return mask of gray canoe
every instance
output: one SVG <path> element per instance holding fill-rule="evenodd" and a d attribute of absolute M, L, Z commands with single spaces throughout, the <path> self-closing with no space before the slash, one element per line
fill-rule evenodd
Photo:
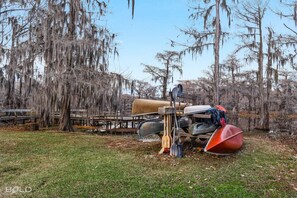
<path fill-rule="evenodd" d="M 217 128 L 217 126 L 213 124 L 201 123 L 195 123 L 191 125 L 190 125 L 189 129 L 189 133 L 192 135 L 196 136 L 197 135 L 209 133 L 214 132 Z"/>
<path fill-rule="evenodd" d="M 159 134 L 157 133 L 163 132 L 164 128 L 164 123 L 163 119 L 154 119 L 152 120 L 148 120 L 141 122 L 137 128 L 137 132 L 140 138 L 142 138 L 148 135 L 155 134 Z M 188 127 L 188 118 L 184 117 L 178 120 L 178 122 L 179 126 L 182 128 Z"/>

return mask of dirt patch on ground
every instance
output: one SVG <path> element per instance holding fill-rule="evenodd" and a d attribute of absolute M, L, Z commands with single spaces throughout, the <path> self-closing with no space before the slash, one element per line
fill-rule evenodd
<path fill-rule="evenodd" d="M 151 145 L 160 146 L 161 146 L 161 141 L 146 142 L 140 141 L 135 137 L 131 137 L 127 136 L 128 137 L 111 135 L 109 136 L 105 136 L 105 137 L 108 141 L 106 145 L 109 148 L 126 149 L 142 147 L 150 147 Z M 278 145 L 282 144 L 287 145 L 292 145 L 296 146 L 297 136 L 292 136 L 286 135 L 274 137 L 273 138 L 271 137 L 267 134 L 260 134 L 252 133 L 254 134 L 250 134 L 244 135 L 245 139 L 249 140 L 251 139 L 254 141 L 265 141 L 277 143 Z M 190 143 L 186 141 L 186 145 L 183 146 L 188 149 L 190 148 Z M 197 152 L 201 151 L 201 146 L 200 148 L 198 143 L 194 145 L 197 147 Z"/>
<path fill-rule="evenodd" d="M 281 142 L 282 144 L 287 145 L 295 151 L 297 155 L 297 135 L 282 135 L 278 137 L 277 136 L 277 140 Z"/>
<path fill-rule="evenodd" d="M 275 133 L 271 134 L 267 133 L 252 133 L 250 134 L 245 134 L 245 137 L 252 139 L 257 139 L 260 141 L 265 141 L 263 142 L 265 145 L 265 142 L 270 142 L 274 145 L 273 149 L 278 149 L 285 150 L 285 151 L 289 148 L 295 151 L 297 155 L 297 135 L 291 135 L 287 133 Z"/>
<path fill-rule="evenodd" d="M 109 148 L 122 149 L 127 149 L 136 148 L 136 149 L 141 146 L 142 147 L 146 145 L 142 142 L 135 140 L 137 139 L 129 138 L 117 138 L 119 137 L 115 138 L 117 140 L 113 140 L 115 139 L 110 138 L 110 142 L 107 143 L 107 147 Z"/>
<path fill-rule="evenodd" d="M 5 131 L 10 132 L 8 131 L 17 132 L 23 132 L 28 130 L 24 128 L 26 127 L 23 125 L 4 125 L 6 126 L 1 126 L 0 129 L 0 131 Z"/>
<path fill-rule="evenodd" d="M 292 135 L 288 133 L 273 133 L 271 134 L 268 133 L 264 134 L 253 134 L 252 137 L 256 137 L 262 139 L 268 140 L 272 142 L 277 146 L 277 145 L 281 145 L 286 146 L 295 151 L 297 156 L 297 134 Z"/>
<path fill-rule="evenodd" d="M 0 125 L 0 131 L 5 132 L 28 132 L 32 131 L 45 132 L 50 132 L 54 131 L 58 132 L 59 131 L 58 127 L 42 128 L 38 127 L 38 129 L 36 129 L 32 130 L 32 124 L 37 124 L 35 123 L 27 123 L 25 124 L 9 125 Z"/>
<path fill-rule="evenodd" d="M 281 153 L 285 156 L 292 156 L 297 158 L 296 141 L 296 136 L 292 139 L 286 139 L 284 136 L 283 139 L 273 139 L 266 134 L 252 134 L 244 137 L 245 142 L 241 150 L 236 153 L 232 155 L 226 156 L 209 155 L 204 152 L 202 147 L 195 145 L 195 148 L 189 143 L 185 143 L 183 146 L 183 151 L 184 157 L 190 160 L 199 161 L 203 160 L 206 164 L 209 160 L 213 165 L 214 158 L 216 162 L 217 161 L 231 161 L 236 160 L 236 156 L 245 153 L 251 153 L 258 148 L 261 147 L 268 152 L 274 152 L 275 148 L 280 154 Z M 177 163 L 174 157 L 167 154 L 159 155 L 159 151 L 161 150 L 161 141 L 149 142 L 143 142 L 138 140 L 134 137 L 112 136 L 105 136 L 106 140 L 106 148 L 122 151 L 133 154 L 138 156 L 142 156 L 141 158 L 146 161 L 149 160 L 167 161 L 169 163 Z"/>

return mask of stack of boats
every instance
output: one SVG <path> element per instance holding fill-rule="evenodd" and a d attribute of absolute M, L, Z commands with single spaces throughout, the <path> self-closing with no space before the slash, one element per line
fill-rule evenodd
<path fill-rule="evenodd" d="M 239 150 L 243 143 L 243 133 L 241 129 L 237 127 L 227 123 L 226 114 L 225 116 L 226 110 L 221 106 L 212 107 L 209 105 L 200 105 L 188 106 L 184 103 L 175 103 L 178 125 L 184 140 L 188 139 L 195 140 L 203 139 L 206 143 L 203 149 L 205 152 L 220 155 L 227 155 L 235 152 Z M 132 115 L 137 116 L 149 115 L 153 118 L 141 122 L 138 126 L 138 134 L 140 138 L 153 134 L 163 135 L 164 125 L 163 117 L 158 112 L 158 108 L 172 105 L 172 102 L 164 101 L 140 99 L 136 99 L 132 105 Z"/>

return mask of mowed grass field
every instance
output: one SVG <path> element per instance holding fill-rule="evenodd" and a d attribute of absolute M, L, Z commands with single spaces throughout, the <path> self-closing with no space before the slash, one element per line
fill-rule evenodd
<path fill-rule="evenodd" d="M 292 148 L 277 141 L 257 135 L 246 135 L 245 137 L 243 149 L 234 155 L 219 157 L 200 152 L 196 150 L 186 151 L 184 158 L 180 159 L 174 158 L 167 155 L 158 155 L 161 146 L 160 142 L 143 143 L 132 137 L 114 136 L 102 136 L 77 133 L 66 133 L 45 131 L 39 132 L 16 132 L 0 129 L 0 197 L 218 197 L 222 198 L 239 197 L 297 197 L 297 154 Z"/>

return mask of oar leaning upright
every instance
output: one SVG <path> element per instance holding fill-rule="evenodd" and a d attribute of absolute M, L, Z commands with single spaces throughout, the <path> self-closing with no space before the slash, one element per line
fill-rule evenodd
<path fill-rule="evenodd" d="M 162 148 L 159 153 L 160 154 L 165 153 L 169 153 L 172 142 L 172 138 L 171 134 L 172 128 L 172 116 L 174 109 L 170 106 L 164 106 L 166 107 L 161 107 L 158 109 L 159 114 L 164 115 L 164 131 L 162 139 Z"/>

